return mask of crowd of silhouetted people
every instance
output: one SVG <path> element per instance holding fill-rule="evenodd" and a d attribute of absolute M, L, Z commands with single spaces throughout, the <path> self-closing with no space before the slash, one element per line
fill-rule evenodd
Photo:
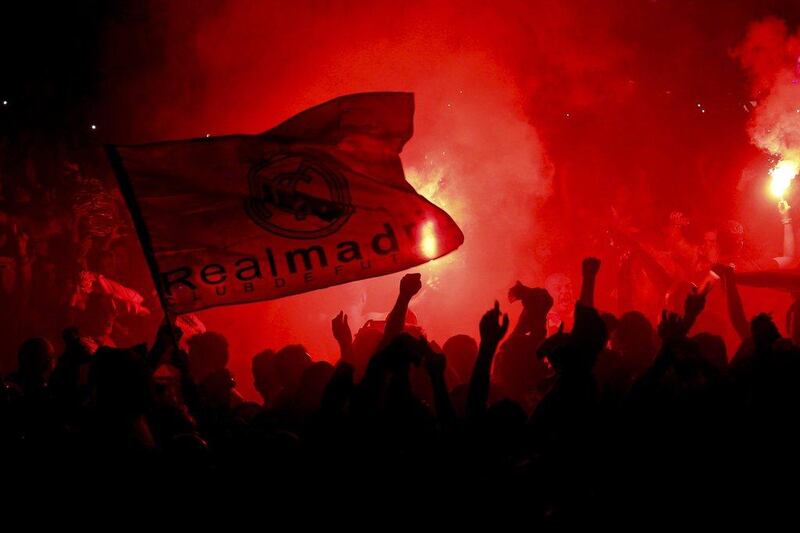
<path fill-rule="evenodd" d="M 519 497 L 525 514 L 534 521 L 554 525 L 700 514 L 731 517 L 793 509 L 800 439 L 796 430 L 800 408 L 800 325 L 797 298 L 783 338 L 770 315 L 746 316 L 738 291 L 734 269 L 796 268 L 791 218 L 782 211 L 787 235 L 782 258 L 759 265 L 743 252 L 743 230 L 737 222 L 693 245 L 684 235 L 685 216 L 671 214 L 665 246 L 658 251 L 619 227 L 612 236 L 622 260 L 600 280 L 601 291 L 616 290 L 618 317 L 595 306 L 595 286 L 601 262 L 590 257 L 583 261 L 580 295 L 574 298 L 567 275 L 550 275 L 542 289 L 515 284 L 506 296 L 523 310 L 513 325 L 495 303 L 480 320 L 478 339 L 458 333 L 441 344 L 427 340 L 408 305 L 421 286 L 419 274 L 402 278 L 396 303 L 385 318 L 351 328 L 345 313 L 332 317 L 330 332 L 340 349 L 337 363 L 313 360 L 301 343 L 254 355 L 251 376 L 231 375 L 227 339 L 190 314 L 158 328 L 157 300 L 117 190 L 65 161 L 46 183 L 26 164 L 13 183 L 0 179 L 0 442 L 4 479 L 46 481 L 85 480 L 100 488 L 134 479 L 171 490 L 270 489 L 321 498 L 348 495 L 345 484 L 378 494 L 389 486 L 433 498 L 462 493 Z M 235 384 L 251 379 L 261 401 L 245 401 Z M 655 288 L 647 293 L 669 297 L 637 298 L 643 273 Z M 715 334 L 723 321 L 739 344 Z M 144 331 L 158 331 L 149 345 L 136 344 Z M 662 304 L 670 308 L 655 324 L 649 319 Z M 716 301 L 705 305 L 712 277 Z"/>
<path fill-rule="evenodd" d="M 150 346 L 110 347 L 87 341 L 78 328 L 65 328 L 61 353 L 44 337 L 31 338 L 19 344 L 17 369 L 3 377 L 0 401 L 0 435 L 5 473 L 45 479 L 50 476 L 96 479 L 178 480 L 188 485 L 218 487 L 238 482 L 318 493 L 330 480 L 349 480 L 361 487 L 406 486 L 432 491 L 509 490 L 524 498 L 528 517 L 556 525 L 579 520 L 699 512 L 732 514 L 783 505 L 791 508 L 798 451 L 797 423 L 800 412 L 800 348 L 782 336 L 769 315 L 759 314 L 749 322 L 749 334 L 731 355 L 720 337 L 691 329 L 705 307 L 707 286 L 689 291 L 681 313 L 664 312 L 657 326 L 635 311 L 618 317 L 595 309 L 594 294 L 600 261 L 587 257 L 570 331 L 561 328 L 548 336 L 547 318 L 554 301 L 544 288 L 513 289 L 524 309 L 513 327 L 496 302 L 479 321 L 480 339 L 458 334 L 440 346 L 427 340 L 407 319 L 409 302 L 422 286 L 418 273 L 403 276 L 396 303 L 380 327 L 363 328 L 354 337 L 344 313 L 333 318 L 331 332 L 341 349 L 338 363 L 314 362 L 300 343 L 253 356 L 252 379 L 262 401 L 244 401 L 228 368 L 228 343 L 224 336 L 208 330 L 183 340 L 180 327 L 164 323 Z M 734 284 L 725 267 L 716 268 L 725 283 Z"/>

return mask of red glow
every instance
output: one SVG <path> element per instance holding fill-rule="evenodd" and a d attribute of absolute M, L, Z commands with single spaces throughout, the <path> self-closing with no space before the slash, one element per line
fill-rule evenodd
<path fill-rule="evenodd" d="M 424 256 L 430 259 L 436 258 L 439 252 L 439 247 L 433 221 L 429 221 L 424 224 L 421 230 L 420 248 Z"/>
<path fill-rule="evenodd" d="M 424 288 L 411 307 L 432 338 L 442 341 L 454 333 L 475 334 L 481 312 L 518 280 L 540 286 L 549 273 L 562 272 L 576 280 L 577 258 L 590 254 L 612 258 L 604 233 L 613 215 L 657 241 L 671 210 L 683 210 L 691 220 L 694 239 L 728 219 L 740 220 L 766 256 L 778 255 L 781 235 L 773 200 L 764 191 L 770 165 L 762 145 L 750 146 L 766 122 L 753 118 L 751 100 L 762 102 L 799 41 L 781 21 L 757 25 L 743 45 L 756 1 L 726 4 L 724 16 L 716 3 L 616 2 L 427 2 L 327 3 L 227 2 L 201 14 L 188 2 L 169 2 L 145 18 L 166 53 L 127 71 L 121 79 L 111 67 L 107 83 L 115 89 L 105 105 L 116 111 L 119 142 L 263 131 L 300 110 L 342 94 L 380 89 L 416 92 L 415 134 L 402 155 L 410 184 L 450 213 L 465 233 L 465 243 L 457 252 L 422 266 Z M 329 332 L 331 317 L 343 309 L 354 326 L 391 308 L 400 274 L 262 304 L 203 312 L 208 327 L 228 334 L 240 381 L 249 386 L 249 356 L 265 348 L 303 341 L 315 358 L 334 360 L 338 353 Z M 109 65 L 118 65 L 120 50 L 137 47 L 123 27 L 109 30 Z M 612 309 L 615 304 L 612 274 L 605 271 L 599 305 Z M 781 97 L 775 106 L 762 107 L 783 118 L 790 99 Z M 434 258 L 435 238 L 422 237 L 422 254 Z M 752 89 L 746 85 L 738 62 L 754 72 Z M 759 308 L 777 312 L 782 303 Z"/>

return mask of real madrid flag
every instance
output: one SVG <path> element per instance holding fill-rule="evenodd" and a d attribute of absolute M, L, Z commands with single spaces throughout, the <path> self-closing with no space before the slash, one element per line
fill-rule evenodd
<path fill-rule="evenodd" d="M 366 93 L 340 97 L 296 115 L 275 128 L 259 135 L 242 135 L 163 142 L 133 146 L 109 146 L 108 153 L 126 199 L 166 311 L 177 314 L 218 306 L 273 299 L 403 270 L 449 253 L 464 241 L 460 229 L 446 213 L 423 198 L 406 182 L 399 154 L 413 132 L 414 99 L 411 93 Z"/>

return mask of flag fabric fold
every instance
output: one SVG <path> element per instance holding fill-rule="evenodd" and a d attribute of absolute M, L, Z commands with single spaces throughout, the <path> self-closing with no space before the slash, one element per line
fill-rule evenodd
<path fill-rule="evenodd" d="M 405 178 L 399 154 L 413 133 L 413 93 L 366 93 L 340 97 L 305 111 L 260 135 L 241 135 L 162 142 L 133 146 L 108 146 L 109 156 L 132 216 L 165 310 L 173 315 L 219 306 L 273 299 L 403 270 L 449 253 L 461 245 L 464 236 L 449 215 L 417 193 Z"/>

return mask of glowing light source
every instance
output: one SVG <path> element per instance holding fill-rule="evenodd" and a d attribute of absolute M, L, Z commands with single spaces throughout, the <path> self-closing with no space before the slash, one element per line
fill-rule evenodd
<path fill-rule="evenodd" d="M 8 105 L 8 101 L 7 100 L 3 100 L 2 103 L 4 106 Z"/>
<path fill-rule="evenodd" d="M 435 231 L 434 224 L 431 220 L 422 225 L 420 233 L 420 248 L 423 255 L 429 259 L 432 259 L 438 255 L 438 240 Z"/>
<path fill-rule="evenodd" d="M 93 124 L 90 126 L 92 130 L 96 130 L 97 128 L 98 127 L 94 124 Z"/>
<path fill-rule="evenodd" d="M 771 193 L 777 198 L 782 199 L 800 169 L 800 163 L 792 160 L 780 160 L 769 172 L 771 179 L 769 186 Z"/>

